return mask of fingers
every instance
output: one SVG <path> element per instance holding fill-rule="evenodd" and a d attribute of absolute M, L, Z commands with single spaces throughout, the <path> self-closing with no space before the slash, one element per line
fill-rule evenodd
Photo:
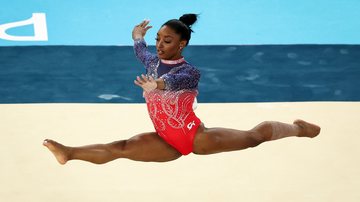
<path fill-rule="evenodd" d="M 134 84 L 140 87 L 142 87 L 143 83 L 138 75 L 136 78 L 136 80 L 134 80 Z"/>
<path fill-rule="evenodd" d="M 155 79 L 151 76 L 146 76 L 142 75 L 142 78 L 147 82 L 152 82 L 150 83 L 155 82 Z"/>
<path fill-rule="evenodd" d="M 142 85 L 147 81 L 145 81 L 139 76 L 137 76 L 135 82 L 141 85 Z"/>
<path fill-rule="evenodd" d="M 154 82 L 156 80 L 151 76 L 149 76 L 148 79 L 150 82 Z"/>
<path fill-rule="evenodd" d="M 137 76 L 135 81 L 134 79 L 135 84 L 138 85 L 142 85 L 147 82 L 152 81 L 143 74 L 140 75 L 142 76 Z M 152 76 L 151 78 L 153 79 Z"/>
<path fill-rule="evenodd" d="M 149 80 L 146 76 L 142 74 L 141 77 L 142 78 L 144 82 L 148 82 Z"/>
<path fill-rule="evenodd" d="M 149 21 L 145 20 L 143 21 L 141 26 L 144 27 L 146 27 L 149 23 Z"/>
<path fill-rule="evenodd" d="M 143 21 L 139 24 L 135 26 L 132 32 L 132 37 L 134 40 L 143 38 L 146 34 L 148 30 L 152 28 L 152 26 L 148 26 L 148 25 L 150 21 L 149 20 L 145 20 Z"/>
<path fill-rule="evenodd" d="M 157 83 L 153 77 L 152 76 L 148 76 L 148 77 L 143 74 L 140 74 L 142 75 L 136 77 L 136 80 L 134 80 L 135 85 L 136 85 L 142 88 L 144 91 L 148 92 L 153 90 L 157 88 Z"/>
<path fill-rule="evenodd" d="M 144 19 L 138 26 L 143 27 L 146 22 Z"/>
<path fill-rule="evenodd" d="M 145 20 L 141 23 L 144 24 L 141 26 L 145 28 L 150 22 L 149 20 Z"/>
<path fill-rule="evenodd" d="M 145 21 L 145 23 L 139 26 L 145 31 L 146 34 L 147 30 L 148 30 L 152 28 L 152 26 L 148 26 L 149 22 L 150 21 Z"/>
<path fill-rule="evenodd" d="M 146 28 L 145 26 L 145 31 L 146 31 L 152 28 L 152 26 L 147 26 Z"/>
<path fill-rule="evenodd" d="M 141 83 L 136 80 L 134 80 L 134 84 L 141 87 L 143 85 Z"/>
<path fill-rule="evenodd" d="M 146 26 L 151 22 L 148 20 L 144 20 L 139 24 L 137 26 L 144 28 L 148 27 Z"/>
<path fill-rule="evenodd" d="M 143 74 L 140 74 L 142 75 L 136 77 L 136 81 L 135 79 L 134 82 L 136 85 L 142 85 L 148 82 L 155 82 L 155 79 L 151 76 L 148 77 Z"/>

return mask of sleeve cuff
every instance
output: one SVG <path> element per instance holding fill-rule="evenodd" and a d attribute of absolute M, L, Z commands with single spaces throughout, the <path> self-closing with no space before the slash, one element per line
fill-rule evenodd
<path fill-rule="evenodd" d="M 168 81 L 168 77 L 167 79 L 166 75 L 165 75 L 161 77 L 163 79 L 164 83 L 164 90 L 170 90 L 170 87 Z"/>
<path fill-rule="evenodd" d="M 145 42 L 144 38 L 136 38 L 138 39 L 134 39 L 134 43 L 140 43 Z"/>

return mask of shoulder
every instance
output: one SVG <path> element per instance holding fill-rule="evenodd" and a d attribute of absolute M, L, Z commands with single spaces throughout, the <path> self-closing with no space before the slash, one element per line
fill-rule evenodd
<path fill-rule="evenodd" d="M 169 73 L 170 74 L 179 74 L 189 76 L 196 78 L 200 78 L 200 71 L 194 66 L 187 62 L 179 66 L 172 69 Z"/>
<path fill-rule="evenodd" d="M 182 68 L 183 70 L 188 71 L 196 72 L 200 74 L 200 70 L 195 66 L 188 62 L 187 62 L 183 64 L 184 66 L 184 68 Z"/>

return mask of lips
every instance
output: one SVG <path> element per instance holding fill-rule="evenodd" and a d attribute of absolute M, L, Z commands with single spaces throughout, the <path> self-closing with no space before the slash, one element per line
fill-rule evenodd
<path fill-rule="evenodd" d="M 162 55 L 164 52 L 160 50 L 157 50 L 158 55 Z"/>

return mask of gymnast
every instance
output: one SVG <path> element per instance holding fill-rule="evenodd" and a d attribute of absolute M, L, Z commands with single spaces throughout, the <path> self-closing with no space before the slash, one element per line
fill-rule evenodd
<path fill-rule="evenodd" d="M 125 158 L 137 161 L 150 162 L 165 162 L 174 160 L 184 155 L 191 153 L 202 155 L 233 151 L 254 147 L 264 142 L 270 141 L 293 136 L 314 138 L 320 133 L 320 127 L 316 125 L 299 119 L 290 124 L 273 121 L 265 121 L 249 130 L 242 130 L 223 128 L 207 128 L 195 114 L 193 107 L 198 91 L 198 84 L 200 77 L 200 71 L 184 59 L 182 52 L 189 42 L 193 31 L 192 26 L 197 20 L 197 14 L 186 14 L 177 19 L 172 19 L 163 24 L 157 32 L 156 41 L 157 54 L 153 54 L 148 51 L 144 38 L 147 32 L 151 27 L 147 19 L 134 27 L 132 34 L 135 56 L 146 66 L 146 75 L 137 76 L 134 83 L 143 89 L 143 95 L 146 101 L 148 112 L 154 126 L 155 132 L 142 133 L 125 140 L 120 140 L 105 144 L 98 144 L 76 147 L 67 146 L 46 138 L 43 143 L 53 154 L 60 164 L 64 164 L 71 160 L 80 160 L 98 164 L 103 164 L 119 158 Z M 246 118 L 246 114 L 241 117 Z"/>

